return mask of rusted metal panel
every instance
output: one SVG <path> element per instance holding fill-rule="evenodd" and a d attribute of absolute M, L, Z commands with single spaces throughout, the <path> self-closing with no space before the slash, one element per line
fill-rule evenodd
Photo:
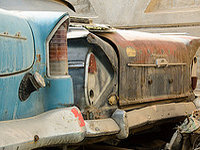
<path fill-rule="evenodd" d="M 112 111 L 117 108 L 118 76 L 118 61 L 116 53 L 112 47 L 112 46 L 105 42 L 97 36 L 91 33 L 87 35 L 88 31 L 87 33 L 84 28 L 79 28 L 74 31 L 74 28 L 69 27 L 71 31 L 70 35 L 70 39 L 68 39 L 68 45 L 69 67 L 69 73 L 73 80 L 74 95 L 75 105 L 79 107 L 83 113 L 85 119 L 100 119 L 110 117 Z M 110 103 L 112 106 L 112 108 L 108 107 L 107 103 L 111 96 L 114 99 Z M 80 37 L 77 37 L 79 33 Z"/>
<path fill-rule="evenodd" d="M 163 100 L 170 99 L 182 98 L 187 97 L 193 95 L 191 92 L 191 81 L 190 83 L 191 76 L 190 67 L 194 55 L 200 45 L 200 39 L 195 37 L 181 36 L 165 36 L 157 34 L 154 34 L 139 32 L 123 30 L 117 30 L 112 33 L 97 33 L 97 35 L 101 37 L 113 45 L 115 45 L 119 58 L 120 65 L 119 66 L 119 101 L 120 105 L 126 105 L 140 103 Z"/>
<path fill-rule="evenodd" d="M 141 127 L 142 126 L 156 121 L 160 121 L 166 119 L 173 118 L 177 117 L 186 116 L 190 114 L 196 109 L 195 105 L 191 102 L 185 102 L 183 103 L 173 103 L 160 105 L 156 105 L 147 107 L 140 109 L 127 112 L 128 124 L 128 125 L 130 129 L 133 128 Z"/>

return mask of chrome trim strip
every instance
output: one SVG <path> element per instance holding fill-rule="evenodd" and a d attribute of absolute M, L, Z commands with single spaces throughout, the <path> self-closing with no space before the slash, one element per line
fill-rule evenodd
<path fill-rule="evenodd" d="M 155 64 L 138 64 L 128 63 L 127 66 L 130 67 L 157 67 L 157 65 Z M 184 66 L 187 64 L 185 63 L 168 63 L 167 66 Z"/>
<path fill-rule="evenodd" d="M 19 39 L 24 40 L 28 40 L 26 39 L 28 38 L 19 36 L 15 35 L 11 35 L 5 34 L 0 33 L 0 36 L 5 37 Z"/>
<path fill-rule="evenodd" d="M 84 68 L 85 64 L 84 62 L 75 62 L 77 61 L 69 62 L 68 60 L 68 68 Z"/>
<path fill-rule="evenodd" d="M 85 70 L 85 88 L 84 86 L 85 90 L 85 95 L 86 103 L 89 107 L 90 106 L 89 101 L 89 96 L 87 90 L 88 92 L 88 73 L 89 61 L 91 53 L 88 53 L 86 57 Z"/>

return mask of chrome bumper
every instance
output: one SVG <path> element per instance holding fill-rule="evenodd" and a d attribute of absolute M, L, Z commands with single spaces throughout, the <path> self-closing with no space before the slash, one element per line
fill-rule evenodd
<path fill-rule="evenodd" d="M 192 113 L 196 108 L 193 102 L 183 102 L 181 103 L 171 103 L 167 104 L 155 105 L 132 111 L 128 112 L 127 111 L 128 122 L 129 128 L 136 128 L 146 124 L 150 124 L 151 122 L 155 122 L 155 121 L 167 119 L 179 117 L 186 116 Z"/>
<path fill-rule="evenodd" d="M 113 119 L 109 118 L 108 119 L 94 120 L 88 120 L 84 121 L 80 111 L 77 107 L 68 107 L 70 108 L 65 108 L 52 110 L 39 115 L 34 117 L 23 119 L 4 121 L 0 121 L 0 134 L 1 132 L 0 141 L 0 150 L 27 150 L 47 146 L 53 145 L 68 144 L 73 144 L 81 142 L 84 138 L 89 137 L 97 137 L 97 136 L 114 134 L 119 133 L 120 129 Z"/>
<path fill-rule="evenodd" d="M 72 110 L 77 109 L 75 110 L 80 111 L 75 107 L 71 107 L 73 108 L 58 109 L 49 111 L 34 117 L 23 119 L 4 121 L 0 122 L 0 134 L 1 132 L 0 141 L 0 149 L 6 150 L 9 149 L 14 149 L 18 150 L 23 149 L 25 150 L 45 146 L 57 144 L 70 143 L 76 143 L 80 142 L 84 139 L 85 135 L 85 126 L 80 127 L 80 122 L 78 117 L 73 114 Z"/>
<path fill-rule="evenodd" d="M 185 116 L 191 113 L 197 107 L 191 102 L 186 103 L 176 103 L 157 105 L 147 107 L 140 109 L 127 112 L 118 109 L 113 113 L 112 117 L 107 119 L 91 120 L 83 120 L 80 110 L 76 107 L 72 107 L 53 110 L 44 113 L 34 117 L 23 119 L 4 121 L 0 121 L 0 150 L 7 150 L 14 149 L 19 150 L 24 149 L 24 150 L 36 148 L 45 146 L 65 144 L 73 144 L 81 142 L 84 138 L 91 137 L 95 137 L 116 134 L 119 139 L 122 139 L 127 137 L 129 133 L 129 129 L 135 128 L 151 122 L 177 117 Z"/>

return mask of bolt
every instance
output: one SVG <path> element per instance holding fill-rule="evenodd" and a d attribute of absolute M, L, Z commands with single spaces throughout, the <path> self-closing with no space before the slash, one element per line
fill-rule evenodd
<path fill-rule="evenodd" d="M 34 142 L 37 142 L 39 140 L 39 136 L 37 135 L 35 135 L 34 138 Z"/>
<path fill-rule="evenodd" d="M 18 31 L 15 35 L 15 36 L 20 37 L 21 35 L 20 31 L 19 33 Z"/>

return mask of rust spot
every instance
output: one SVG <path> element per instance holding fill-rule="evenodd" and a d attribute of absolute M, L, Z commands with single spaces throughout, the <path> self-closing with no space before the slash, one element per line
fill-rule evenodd
<path fill-rule="evenodd" d="M 97 72 L 96 60 L 94 54 L 91 54 L 90 57 L 88 71 L 89 73 L 93 73 Z"/>
<path fill-rule="evenodd" d="M 21 35 L 20 31 L 19 33 L 18 31 L 15 35 L 15 36 L 20 37 Z"/>
<path fill-rule="evenodd" d="M 41 55 L 39 54 L 36 55 L 37 59 L 36 62 L 39 62 L 37 63 L 41 62 Z"/>

